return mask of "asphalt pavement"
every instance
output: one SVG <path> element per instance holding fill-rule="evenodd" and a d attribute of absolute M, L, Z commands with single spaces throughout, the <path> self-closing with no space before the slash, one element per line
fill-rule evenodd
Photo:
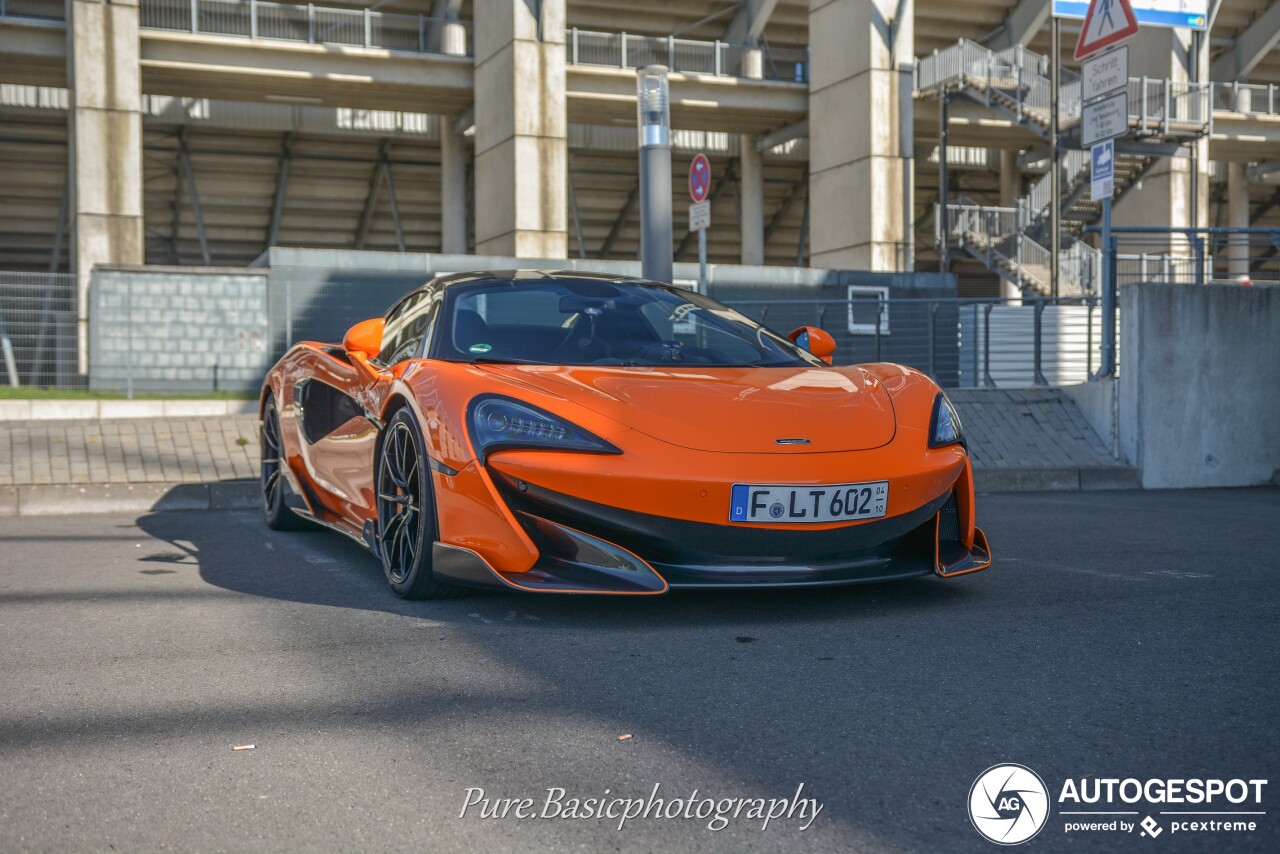
<path fill-rule="evenodd" d="M 0 850 L 754 851 L 995 852 L 968 818 L 970 786 L 996 763 L 1019 762 L 1043 777 L 1054 801 L 1067 778 L 1268 778 L 1255 831 L 1226 834 L 1065 832 L 1061 805 L 1023 851 L 1280 851 L 1280 705 L 1277 701 L 1280 489 L 993 495 L 980 497 L 979 517 L 997 556 L 993 569 L 963 578 L 808 591 L 675 593 L 650 600 L 489 593 L 440 603 L 397 601 L 385 588 L 378 564 L 357 545 L 333 533 L 273 533 L 250 511 L 0 518 Z M 568 812 L 571 799 L 651 799 L 746 799 L 742 813 L 717 832 L 703 818 L 570 818 L 482 818 L 495 799 L 531 799 L 537 812 Z M 823 806 L 817 817 L 748 818 L 754 799 L 791 799 L 800 785 Z"/>

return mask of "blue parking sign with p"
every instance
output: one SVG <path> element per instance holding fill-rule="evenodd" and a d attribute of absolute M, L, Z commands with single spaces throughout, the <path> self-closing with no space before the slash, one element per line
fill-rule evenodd
<path fill-rule="evenodd" d="M 1110 180 L 1114 175 L 1114 140 L 1107 140 L 1092 146 L 1092 177 L 1093 181 Z"/>
<path fill-rule="evenodd" d="M 1091 174 L 1090 195 L 1092 201 L 1098 202 L 1113 198 L 1114 193 L 1114 169 L 1115 163 L 1114 140 L 1110 139 L 1091 146 Z"/>

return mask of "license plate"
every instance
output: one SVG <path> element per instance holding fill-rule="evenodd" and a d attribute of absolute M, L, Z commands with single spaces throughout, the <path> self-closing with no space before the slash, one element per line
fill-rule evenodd
<path fill-rule="evenodd" d="M 732 522 L 816 523 L 868 519 L 883 517 L 887 511 L 888 481 L 873 482 L 812 486 L 792 486 L 735 484 L 732 489 L 730 516 Z"/>

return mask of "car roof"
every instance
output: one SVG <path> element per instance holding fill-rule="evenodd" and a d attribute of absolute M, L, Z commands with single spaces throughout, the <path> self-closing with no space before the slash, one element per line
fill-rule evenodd
<path fill-rule="evenodd" d="M 566 270 L 512 269 L 513 270 L 477 271 L 438 275 L 414 290 L 421 290 L 430 287 L 448 288 L 457 285 L 488 281 L 516 283 L 523 282 L 577 279 L 588 279 L 616 284 L 628 284 L 661 285 L 663 284 L 631 276 L 622 276 L 585 271 Z"/>
<path fill-rule="evenodd" d="M 663 288 L 673 288 L 674 286 L 641 278 L 584 271 L 561 270 L 513 269 L 493 271 L 479 271 L 439 274 L 411 290 L 395 301 L 384 314 L 388 317 L 401 306 L 415 296 L 426 291 L 444 291 L 453 286 L 489 282 L 515 284 L 523 282 L 542 282 L 560 280 L 578 280 L 587 279 L 621 285 L 641 285 Z"/>

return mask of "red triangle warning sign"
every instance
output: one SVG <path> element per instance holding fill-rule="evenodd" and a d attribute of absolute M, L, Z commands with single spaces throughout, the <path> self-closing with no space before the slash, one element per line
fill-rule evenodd
<path fill-rule="evenodd" d="M 1130 37 L 1138 32 L 1138 23 L 1131 6 L 1130 0 L 1091 0 L 1076 47 L 1074 56 L 1078 60 Z"/>

